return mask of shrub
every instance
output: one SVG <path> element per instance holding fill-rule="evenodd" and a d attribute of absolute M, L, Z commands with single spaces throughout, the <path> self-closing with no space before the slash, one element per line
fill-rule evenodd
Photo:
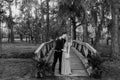
<path fill-rule="evenodd" d="M 97 78 L 101 78 L 102 73 L 103 69 L 102 65 L 103 61 L 103 59 L 98 55 L 93 55 L 89 57 L 88 60 L 89 65 L 92 66 L 93 71 L 92 72 L 90 76 L 90 77 Z"/>
<path fill-rule="evenodd" d="M 52 68 L 50 64 L 51 63 L 48 63 L 44 60 L 43 59 L 39 61 L 39 63 L 38 61 L 36 65 L 37 71 L 37 78 L 40 78 L 45 77 L 49 74 L 52 74 Z"/>

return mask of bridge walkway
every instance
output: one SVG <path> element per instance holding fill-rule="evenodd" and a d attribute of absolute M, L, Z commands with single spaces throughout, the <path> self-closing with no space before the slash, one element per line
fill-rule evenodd
<path fill-rule="evenodd" d="M 75 52 L 73 48 L 74 47 L 71 47 L 70 52 L 70 58 L 68 60 L 70 61 L 70 65 L 69 65 L 71 69 L 71 74 L 69 75 L 66 76 L 88 76 L 88 73 L 87 73 L 85 68 L 82 62 Z M 55 75 L 58 76 L 63 76 L 65 75 L 60 75 L 58 70 L 59 68 L 59 61 L 57 61 L 55 72 Z M 52 55 L 49 62 L 50 62 L 52 66 L 53 60 L 54 56 L 53 58 L 54 54 L 52 54 Z"/>

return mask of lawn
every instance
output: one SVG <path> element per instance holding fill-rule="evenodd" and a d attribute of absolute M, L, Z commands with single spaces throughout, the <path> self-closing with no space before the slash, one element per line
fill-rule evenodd
<path fill-rule="evenodd" d="M 15 78 L 30 78 L 34 77 L 34 70 L 35 72 L 34 68 L 35 70 L 34 63 L 31 59 L 0 59 L 0 80 L 2 79 L 5 80 L 20 80 L 18 79 L 12 79 Z"/>
<path fill-rule="evenodd" d="M 0 52 L 0 80 L 38 80 L 34 78 L 35 74 L 35 68 L 34 61 L 32 59 L 33 55 L 34 57 L 34 52 L 38 47 L 41 44 L 35 44 L 22 42 L 8 43 L 4 42 L 2 45 L 2 52 Z M 107 60 L 102 64 L 105 69 L 103 72 L 102 77 L 103 79 L 101 80 L 120 80 L 120 61 L 113 61 Z M 101 52 L 103 58 L 108 56 L 111 52 L 111 47 L 106 45 L 98 45 L 96 49 L 100 52 Z M 64 78 L 59 77 L 59 79 L 58 78 L 57 76 L 56 78 L 52 78 L 44 79 L 43 80 L 63 80 Z M 80 78 L 78 79 L 74 79 L 76 78 L 72 79 L 71 78 L 68 80 L 79 80 Z M 84 80 L 83 78 L 82 80 Z M 85 80 L 87 80 L 86 78 Z"/>
<path fill-rule="evenodd" d="M 37 49 L 40 44 L 36 44 L 21 42 L 9 43 L 6 42 L 2 43 L 2 52 L 0 52 L 0 80 L 28 80 L 28 78 L 30 78 L 34 77 L 34 73 L 35 69 L 34 71 L 35 67 L 34 62 L 32 59 L 34 55 L 34 51 Z"/>
<path fill-rule="evenodd" d="M 0 52 L 0 58 L 23 58 L 21 57 L 25 58 L 28 58 L 32 57 L 34 52 L 38 47 L 40 44 L 35 44 L 22 42 L 8 43 L 4 42 L 6 43 L 2 43 L 2 52 Z"/>

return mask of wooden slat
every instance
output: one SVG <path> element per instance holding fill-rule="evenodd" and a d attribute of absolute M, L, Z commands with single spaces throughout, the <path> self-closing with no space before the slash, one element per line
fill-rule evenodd
<path fill-rule="evenodd" d="M 79 52 L 73 47 L 71 47 L 71 54 L 70 52 L 71 60 L 70 58 L 71 65 L 72 73 L 76 75 L 73 76 L 77 75 L 82 76 L 88 76 L 87 70 L 86 69 L 84 65 L 83 66 L 83 62 L 82 59 L 83 61 L 82 56 L 84 59 L 84 56 L 79 54 Z M 79 56 L 78 57 L 78 55 L 79 55 Z M 81 56 L 81 57 L 80 58 L 80 56 Z"/>
<path fill-rule="evenodd" d="M 72 47 L 73 51 L 76 51 L 74 53 L 77 55 L 84 65 L 86 68 L 88 66 L 88 62 L 86 58 L 85 60 L 85 58 L 81 53 L 80 55 L 80 51 L 79 53 L 74 47 Z M 86 69 L 86 71 L 87 71 L 87 70 Z M 89 72 L 88 73 L 89 75 Z"/>

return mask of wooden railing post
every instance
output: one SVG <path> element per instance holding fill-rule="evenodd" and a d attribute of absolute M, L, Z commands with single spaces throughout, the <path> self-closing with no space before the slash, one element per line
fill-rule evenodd
<path fill-rule="evenodd" d="M 40 65 L 41 61 L 45 61 L 46 64 L 50 59 L 53 53 L 54 43 L 54 41 L 50 41 L 48 42 L 43 43 L 36 49 L 35 54 L 35 59 L 34 57 L 35 61 L 36 65 L 35 63 L 36 68 L 36 72 L 37 70 L 36 75 L 37 73 L 36 77 L 41 75 L 39 75 L 40 71 L 40 67 L 37 66 Z"/>
<path fill-rule="evenodd" d="M 40 59 L 41 58 L 46 58 L 49 54 L 49 53 L 52 49 L 54 46 L 54 41 L 51 41 L 43 43 L 36 49 L 35 54 L 35 58 L 38 62 Z"/>

